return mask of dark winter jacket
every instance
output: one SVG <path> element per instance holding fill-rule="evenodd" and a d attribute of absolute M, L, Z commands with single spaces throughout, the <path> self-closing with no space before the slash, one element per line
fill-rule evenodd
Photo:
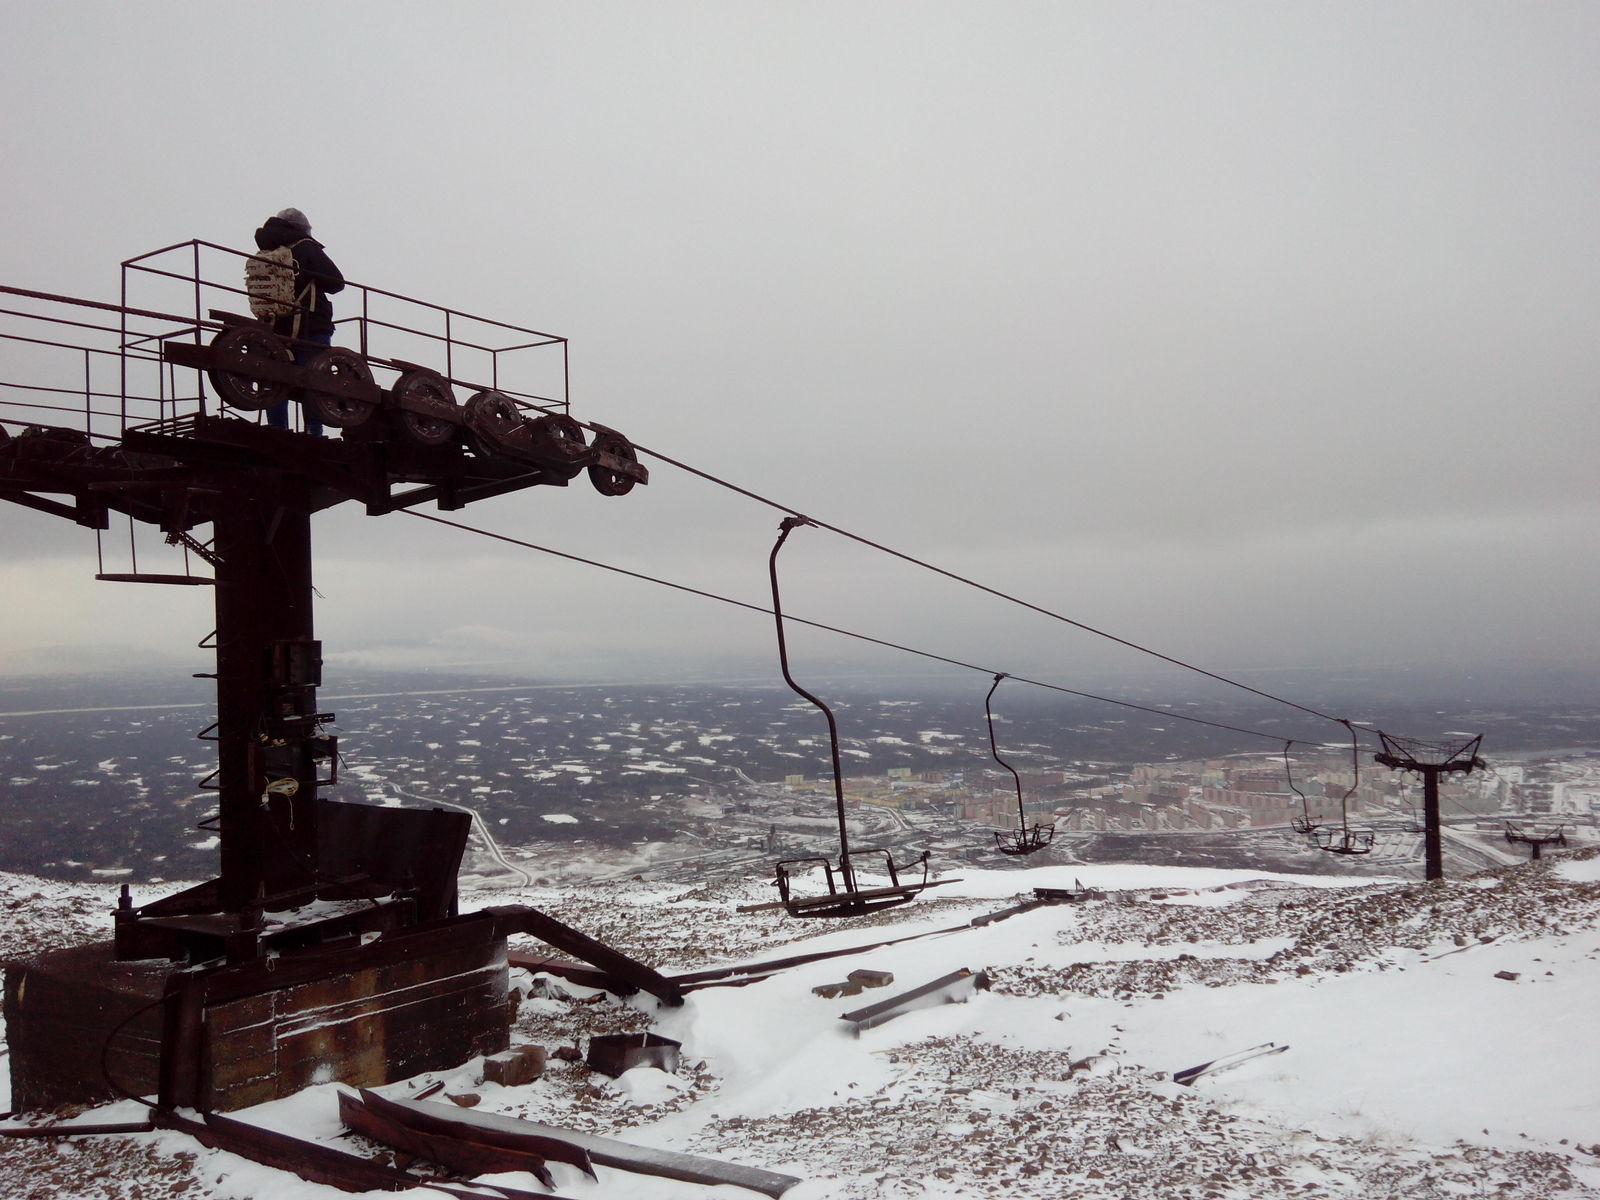
<path fill-rule="evenodd" d="M 257 249 L 270 250 L 286 245 L 291 246 L 296 265 L 295 290 L 308 308 L 300 316 L 298 336 L 307 337 L 331 332 L 333 325 L 330 294 L 340 291 L 344 285 L 342 273 L 327 255 L 322 244 L 291 224 L 272 216 L 254 233 Z M 284 335 L 295 335 L 295 314 L 274 321 L 274 331 Z M 306 294 L 307 283 L 313 286 L 311 292 Z"/>

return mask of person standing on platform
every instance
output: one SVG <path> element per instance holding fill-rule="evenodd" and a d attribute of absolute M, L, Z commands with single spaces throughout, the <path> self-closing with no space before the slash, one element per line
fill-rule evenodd
<path fill-rule="evenodd" d="M 288 339 L 296 365 L 305 365 L 331 343 L 334 329 L 332 301 L 328 297 L 344 288 L 343 275 L 326 253 L 323 244 L 311 237 L 311 223 L 301 210 L 290 207 L 267 219 L 253 236 L 262 257 L 249 259 L 246 266 L 247 288 L 252 296 L 252 309 L 260 319 L 269 312 L 274 332 Z M 267 424 L 277 428 L 288 428 L 287 400 L 267 408 Z M 303 406 L 306 432 L 322 436 L 324 426 L 311 406 Z M 279 299 L 258 303 L 258 294 L 275 288 L 291 293 L 289 302 Z M 292 269 L 292 284 L 285 278 Z"/>

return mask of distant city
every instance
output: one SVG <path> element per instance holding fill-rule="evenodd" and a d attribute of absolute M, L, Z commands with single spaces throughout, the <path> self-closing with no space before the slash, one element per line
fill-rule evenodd
<path fill-rule="evenodd" d="M 328 798 L 369 803 L 462 807 L 477 817 L 470 869 L 538 880 L 607 871 L 683 876 L 759 872 L 770 859 L 828 853 L 837 838 L 826 723 L 817 710 L 781 686 L 565 684 L 429 675 L 369 675 L 324 688 L 323 708 L 336 712 L 341 766 Z M 1414 777 L 1374 764 L 1371 744 L 1353 751 L 1343 730 L 1254 698 L 1162 701 L 1150 690 L 1133 694 L 1147 712 L 1015 686 L 997 695 L 995 735 L 1005 761 L 1019 773 L 1026 819 L 1054 832 L 1037 862 L 1130 859 L 1322 872 L 1420 873 L 1421 788 Z M 0 868 L 71 879 L 195 880 L 215 871 L 214 746 L 196 737 L 214 717 L 204 682 L 134 679 L 13 681 L 0 690 Z M 992 834 L 1018 826 L 1018 782 L 991 757 L 981 689 L 936 682 L 876 686 L 854 679 L 828 693 L 839 723 L 851 837 L 906 858 L 930 850 L 936 868 L 1003 864 Z M 1507 830 L 1550 841 L 1592 841 L 1600 802 L 1600 703 L 1519 704 L 1515 713 L 1457 696 L 1388 703 L 1383 716 L 1401 732 L 1460 739 L 1482 732 L 1488 769 L 1450 778 L 1442 790 L 1448 868 L 1458 872 L 1527 856 L 1530 841 L 1506 841 Z M 1316 831 L 1359 832 L 1362 855 L 1323 854 Z"/>

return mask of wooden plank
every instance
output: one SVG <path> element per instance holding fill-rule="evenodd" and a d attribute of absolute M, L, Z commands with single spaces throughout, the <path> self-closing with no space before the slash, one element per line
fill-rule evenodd
<path fill-rule="evenodd" d="M 208 1004 L 206 1016 L 207 1027 L 213 1036 L 226 1035 L 232 1036 L 239 1033 L 251 1031 L 270 1024 L 274 1014 L 274 1003 L 271 993 L 228 1002 Z"/>

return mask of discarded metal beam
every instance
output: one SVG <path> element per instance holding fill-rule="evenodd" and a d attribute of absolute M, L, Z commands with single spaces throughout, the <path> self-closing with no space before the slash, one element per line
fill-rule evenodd
<path fill-rule="evenodd" d="M 205 1114 L 204 1121 L 195 1121 L 170 1111 L 159 1111 L 155 1117 L 161 1126 L 189 1134 L 208 1147 L 234 1153 L 255 1162 L 294 1174 L 304 1180 L 352 1192 L 373 1191 L 401 1191 L 425 1186 L 465 1200 L 484 1200 L 493 1195 L 509 1200 L 564 1200 L 547 1193 L 535 1193 L 492 1185 L 475 1185 L 462 1181 L 447 1182 L 424 1177 L 393 1167 L 383 1166 L 358 1155 L 214 1114 Z"/>
<path fill-rule="evenodd" d="M 525 1171 L 533 1174 L 547 1190 L 556 1186 L 544 1156 L 533 1152 L 491 1146 L 448 1135 L 412 1128 L 389 1119 L 364 1102 L 372 1094 L 363 1090 L 361 1098 L 342 1092 L 339 1097 L 340 1118 L 348 1128 L 381 1144 L 439 1164 L 463 1176 L 512 1171 Z"/>
<path fill-rule="evenodd" d="M 1289 1048 L 1287 1044 L 1281 1045 L 1269 1042 L 1186 1069 L 1174 1072 L 1172 1076 L 1173 1081 L 1181 1085 L 1191 1085 L 1199 1078 L 1225 1071 L 1257 1058 L 1281 1053 Z"/>
<path fill-rule="evenodd" d="M 508 951 L 507 960 L 510 967 L 524 969 L 534 973 L 549 974 L 581 986 L 611 991 L 618 986 L 618 981 L 598 968 L 569 959 L 533 954 L 513 949 Z"/>
<path fill-rule="evenodd" d="M 796 1177 L 752 1167 L 589 1135 L 492 1113 L 455 1109 L 426 1101 L 392 1100 L 392 1104 L 411 1111 L 435 1115 L 454 1124 L 471 1126 L 475 1137 L 480 1130 L 517 1136 L 529 1134 L 547 1138 L 554 1137 L 584 1149 L 596 1165 L 693 1183 L 743 1187 L 776 1198 L 802 1180 Z"/>
<path fill-rule="evenodd" d="M 360 1089 L 359 1097 L 340 1093 L 340 1115 L 347 1125 L 377 1140 L 394 1145 L 387 1135 L 373 1132 L 381 1121 L 383 1129 L 395 1129 L 444 1141 L 469 1144 L 476 1150 L 460 1147 L 459 1154 L 483 1153 L 485 1163 L 490 1153 L 549 1161 L 565 1163 L 597 1179 L 590 1156 L 585 1150 L 567 1140 L 527 1133 L 513 1135 L 466 1125 L 450 1116 L 438 1116 L 387 1099 L 367 1089 Z M 508 1167 L 476 1166 L 471 1173 L 529 1168 L 524 1166 Z M 372 1129 L 358 1126 L 351 1116 L 372 1118 Z M 434 1159 L 455 1170 L 462 1170 L 446 1158 Z"/>
<path fill-rule="evenodd" d="M 1088 899 L 1103 899 L 1106 893 L 1083 888 L 1080 882 L 1075 889 L 1039 887 L 1034 889 L 1034 894 L 1039 903 L 1054 904 L 1076 902 Z"/>
<path fill-rule="evenodd" d="M 1033 910 L 1046 905 L 1050 901 L 1036 896 L 1034 899 L 1021 902 L 995 912 L 981 915 L 972 919 L 970 925 L 975 928 L 998 922 Z"/>
<path fill-rule="evenodd" d="M 686 973 L 670 977 L 685 992 L 712 986 L 745 986 L 787 969 L 833 958 L 846 957 L 905 942 L 960 932 L 998 922 L 1041 907 L 1046 901 L 1032 900 L 976 917 L 965 923 L 849 947 Z"/>
<path fill-rule="evenodd" d="M 101 1135 L 149 1132 L 156 1127 L 151 1120 L 136 1122 L 89 1124 L 56 1123 L 43 1126 L 33 1126 L 9 1129 L 0 1129 L 0 1136 L 16 1138 L 40 1138 L 91 1135 Z"/>
<path fill-rule="evenodd" d="M 906 992 L 841 1015 L 841 1019 L 854 1025 L 857 1032 L 878 1026 L 910 1012 L 951 1003 L 964 1003 L 978 990 L 987 990 L 991 984 L 986 973 L 962 968 Z"/>
<path fill-rule="evenodd" d="M 566 953 L 600 968 L 606 973 L 635 991 L 643 990 L 674 1007 L 683 1004 L 683 993 L 677 984 L 653 969 L 556 919 L 548 914 L 523 905 L 492 906 L 481 911 L 494 917 L 502 933 L 520 932 L 529 934 Z M 610 990 L 618 990 L 614 984 Z"/>

